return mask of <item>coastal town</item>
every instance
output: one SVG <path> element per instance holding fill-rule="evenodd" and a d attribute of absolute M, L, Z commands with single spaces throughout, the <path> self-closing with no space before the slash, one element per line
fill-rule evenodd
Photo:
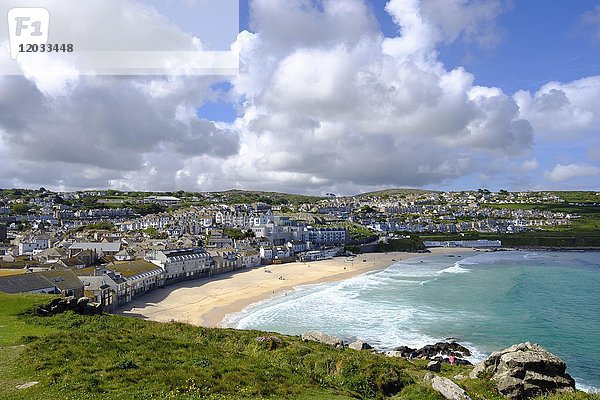
<path fill-rule="evenodd" d="M 153 193 L 104 191 L 55 192 L 42 188 L 38 190 L 2 190 L 0 199 L 0 291 L 10 293 L 50 293 L 89 298 L 107 311 L 112 311 L 151 291 L 174 283 L 267 265 L 318 261 L 339 256 L 354 257 L 359 253 L 398 251 L 426 251 L 431 247 L 497 248 L 502 246 L 502 238 L 528 231 L 542 231 L 568 227 L 581 216 L 574 213 L 549 211 L 531 205 L 562 204 L 566 201 L 556 194 L 545 192 L 492 192 L 485 190 L 458 192 L 440 192 L 416 190 L 395 190 L 352 196 L 337 196 L 332 193 L 319 197 L 236 191 L 212 193 Z M 470 240 L 473 232 L 497 235 L 487 239 Z M 443 234 L 453 234 L 450 240 L 439 240 Z"/>

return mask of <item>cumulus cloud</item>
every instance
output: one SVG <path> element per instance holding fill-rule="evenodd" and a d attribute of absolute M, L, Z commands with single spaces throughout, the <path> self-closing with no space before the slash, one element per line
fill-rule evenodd
<path fill-rule="evenodd" d="M 570 164 L 566 165 L 558 164 L 550 171 L 546 171 L 544 175 L 547 180 L 554 182 L 559 182 L 568 181 L 580 178 L 595 177 L 600 177 L 600 168 L 592 165 L 576 164 Z"/>
<path fill-rule="evenodd" d="M 447 71 L 437 59 L 434 47 L 437 42 L 440 28 L 422 13 L 419 1 L 393 0 L 385 7 L 399 25 L 401 35 L 396 38 L 384 38 L 370 23 L 372 17 L 361 1 L 351 2 L 340 14 L 337 1 L 324 1 L 321 9 L 307 2 L 295 6 L 289 1 L 255 1 L 252 8 L 254 33 L 240 34 L 240 50 L 247 73 L 234 79 L 234 89 L 245 99 L 244 110 L 246 115 L 239 127 L 242 132 L 242 153 L 226 164 L 228 171 L 243 170 L 238 179 L 246 183 L 257 175 L 275 185 L 282 185 L 296 189 L 345 183 L 361 186 L 392 185 L 422 186 L 460 177 L 476 166 L 469 153 L 476 151 L 492 154 L 526 151 L 532 142 L 532 129 L 528 122 L 521 119 L 515 101 L 498 89 L 473 86 L 474 77 L 462 68 Z M 276 45 L 288 20 L 302 20 L 304 25 L 320 31 L 317 36 L 297 34 L 288 47 Z M 348 17 L 364 30 L 341 28 Z M 454 26 L 456 37 L 468 28 L 459 29 L 457 20 Z M 334 40 L 324 30 L 335 31 Z"/>
<path fill-rule="evenodd" d="M 600 76 L 593 76 L 567 83 L 549 82 L 533 93 L 526 91 L 519 91 L 515 93 L 514 98 L 520 110 L 521 117 L 528 120 L 533 126 L 537 133 L 552 138 L 564 138 L 564 135 L 571 136 L 592 131 L 598 134 L 600 125 L 600 109 L 597 104 L 600 97 Z"/>
<path fill-rule="evenodd" d="M 308 193 L 350 193 L 393 186 L 443 186 L 469 176 L 492 182 L 509 171 L 528 183 L 526 175 L 540 169 L 532 153 L 536 135 L 583 134 L 600 125 L 596 102 L 600 85 L 597 76 L 569 83 L 550 82 L 535 92 L 519 92 L 511 97 L 498 88 L 475 85 L 475 77 L 463 68 L 448 69 L 438 58 L 437 47 L 459 39 L 488 46 L 502 34 L 493 21 L 509 4 L 500 0 L 484 1 L 390 0 L 385 7 L 398 26 L 398 37 L 385 37 L 365 0 L 252 0 L 250 30 L 241 32 L 232 48 L 240 54 L 242 73 L 231 78 L 232 91 L 228 95 L 236 104 L 239 117 L 233 123 L 213 122 L 198 117 L 197 108 L 221 95 L 211 88 L 221 77 L 75 77 L 56 82 L 46 81 L 34 72 L 24 78 L 0 77 L 0 186 L 36 185 L 69 188 L 108 187 L 147 190 L 212 190 L 234 188 L 278 190 Z M 144 15 L 166 29 L 165 40 L 194 47 L 194 40 L 149 11 Z M 596 168 L 580 164 L 558 165 L 546 175 L 552 181 L 577 167 Z"/>

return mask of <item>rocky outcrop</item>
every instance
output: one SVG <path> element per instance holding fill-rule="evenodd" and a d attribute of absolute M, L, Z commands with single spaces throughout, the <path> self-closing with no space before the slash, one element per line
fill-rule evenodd
<path fill-rule="evenodd" d="M 511 346 L 504 350 L 492 353 L 487 359 L 477 364 L 470 374 L 470 379 L 475 379 L 482 373 L 491 375 L 491 380 L 495 381 L 498 391 L 503 395 L 516 400 L 526 399 L 546 393 L 559 392 L 573 392 L 575 388 L 575 383 L 572 377 L 566 373 L 566 364 L 558 357 L 538 345 L 527 342 Z"/>
<path fill-rule="evenodd" d="M 441 377 L 432 373 L 425 374 L 425 381 L 429 383 L 435 391 L 439 392 L 443 397 L 449 400 L 471 400 L 465 391 L 465 390 L 449 379 L 444 377 Z"/>
<path fill-rule="evenodd" d="M 50 303 L 44 306 L 41 306 L 36 309 L 36 313 L 41 316 L 47 316 L 62 313 L 69 310 L 80 314 L 91 315 L 101 314 L 103 311 L 102 305 L 97 303 L 93 303 L 89 297 L 82 297 L 78 299 L 74 297 L 66 297 L 64 298 L 56 298 L 50 301 Z"/>
<path fill-rule="evenodd" d="M 441 370 L 441 362 L 439 361 L 431 361 L 427 364 L 426 369 L 435 372 L 440 372 Z"/>
<path fill-rule="evenodd" d="M 349 345 L 348 347 L 351 349 L 358 350 L 370 350 L 374 348 L 366 342 L 361 340 L 357 340 Z"/>
<path fill-rule="evenodd" d="M 470 356 L 471 352 L 465 347 L 455 342 L 439 342 L 432 345 L 427 345 L 419 349 L 415 349 L 405 346 L 398 347 L 393 351 L 385 353 L 390 356 L 403 357 L 409 359 L 427 359 L 444 362 L 448 362 L 448 358 L 445 357 L 454 356 L 454 364 L 471 365 L 469 361 L 463 358 Z"/>
<path fill-rule="evenodd" d="M 316 331 L 310 331 L 302 334 L 302 339 L 306 341 L 313 341 L 330 345 L 330 346 L 338 348 L 344 348 L 344 343 L 340 338 L 320 332 Z"/>

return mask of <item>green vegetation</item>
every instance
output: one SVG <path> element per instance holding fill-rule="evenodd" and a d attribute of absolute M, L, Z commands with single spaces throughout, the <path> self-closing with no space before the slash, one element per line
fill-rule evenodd
<path fill-rule="evenodd" d="M 230 238 L 238 240 L 240 239 L 251 238 L 255 237 L 254 233 L 250 230 L 246 231 L 245 232 L 239 229 L 231 228 L 225 228 L 223 231 L 226 236 Z"/>
<path fill-rule="evenodd" d="M 438 399 L 438 395 L 423 383 L 426 361 L 409 361 L 366 352 L 334 349 L 328 346 L 312 342 L 303 342 L 297 337 L 268 334 L 264 332 L 201 328 L 179 323 L 158 323 L 115 315 L 83 316 L 70 312 L 49 317 L 39 317 L 30 311 L 35 305 L 47 303 L 51 297 L 38 295 L 0 295 L 0 397 L 4 399 L 235 399 L 298 399 L 302 400 L 333 399 Z M 457 382 L 467 388 L 473 399 L 499 399 L 488 380 L 466 380 Z M 470 367 L 443 365 L 442 374 L 450 378 L 459 373 L 467 375 Z M 27 389 L 17 390 L 18 385 L 35 381 L 40 383 Z M 592 395 L 578 394 L 574 399 L 594 399 Z M 567 398 L 553 396 L 551 400 Z"/>
<path fill-rule="evenodd" d="M 421 239 L 417 237 L 410 237 L 412 238 L 400 239 L 391 239 L 386 243 L 381 243 L 377 244 L 375 251 L 378 252 L 412 252 L 426 249 Z"/>
<path fill-rule="evenodd" d="M 143 230 L 143 232 L 151 238 L 149 239 L 161 239 L 166 238 L 166 234 L 163 234 L 159 233 L 157 229 L 153 227 L 149 227 Z"/>
<path fill-rule="evenodd" d="M 32 206 L 28 204 L 17 203 L 13 203 L 9 205 L 11 210 L 14 214 L 28 214 Z"/>
<path fill-rule="evenodd" d="M 322 197 L 280 193 L 274 192 L 251 191 L 235 190 L 230 190 L 222 192 L 213 192 L 212 195 L 218 197 L 227 204 L 246 204 L 260 202 L 271 205 L 278 205 L 299 204 L 308 203 L 312 204 L 323 199 Z"/>

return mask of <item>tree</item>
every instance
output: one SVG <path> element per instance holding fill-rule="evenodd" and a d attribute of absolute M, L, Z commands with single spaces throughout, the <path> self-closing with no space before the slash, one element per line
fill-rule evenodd
<path fill-rule="evenodd" d="M 28 214 L 30 207 L 28 204 L 16 203 L 14 203 L 10 205 L 10 207 L 13 213 L 21 215 L 24 214 Z"/>

